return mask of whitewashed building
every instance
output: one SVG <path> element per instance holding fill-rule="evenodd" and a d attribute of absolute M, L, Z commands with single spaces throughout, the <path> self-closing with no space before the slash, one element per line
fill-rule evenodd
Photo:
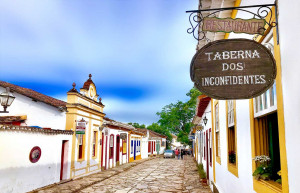
<path fill-rule="evenodd" d="M 148 155 L 158 155 L 163 154 L 165 149 L 166 149 L 166 140 L 167 136 L 160 134 L 151 130 L 148 130 L 149 134 L 148 143 Z"/>
<path fill-rule="evenodd" d="M 174 149 L 181 148 L 183 147 L 183 143 L 182 145 L 181 143 L 177 141 L 177 136 L 173 134 L 171 134 L 172 136 L 171 148 L 174 150 Z"/>
<path fill-rule="evenodd" d="M 136 129 L 140 132 L 143 133 L 142 139 L 141 142 L 141 159 L 143 159 L 148 158 L 149 154 L 148 156 L 148 146 L 149 134 L 149 130 L 142 128 L 134 128 Z"/>
<path fill-rule="evenodd" d="M 101 158 L 102 156 L 102 167 L 103 169 L 107 169 L 121 165 L 128 162 L 129 160 L 128 148 L 129 134 L 131 130 L 134 130 L 134 127 L 130 125 L 115 121 L 105 117 L 104 120 L 103 128 L 102 133 L 103 138 L 102 139 L 102 146 L 103 148 Z"/>
<path fill-rule="evenodd" d="M 71 144 L 73 131 L 65 131 L 66 119 L 66 102 L 44 95 L 35 91 L 5 82 L 0 81 L 0 93 L 4 92 L 6 87 L 9 87 L 13 95 L 16 97 L 12 104 L 7 110 L 9 113 L 0 114 L 0 174 L 0 192 L 7 192 L 14 193 L 25 192 L 65 180 L 70 178 Z"/>
<path fill-rule="evenodd" d="M 220 39 L 243 38 L 252 39 L 266 46 L 272 53 L 276 61 L 276 66 L 277 74 L 274 85 L 271 88 L 261 95 L 252 99 L 242 100 L 216 100 L 212 99 L 206 110 L 211 111 L 211 116 L 207 116 L 208 122 L 203 131 L 207 132 L 207 129 L 211 128 L 212 152 L 212 167 L 209 168 L 212 173 L 213 178 L 209 177 L 209 183 L 212 190 L 216 189 L 221 193 L 257 192 L 261 193 L 268 192 L 299 192 L 300 186 L 297 180 L 300 167 L 297 161 L 300 157 L 297 151 L 300 131 L 296 128 L 300 123 L 299 117 L 300 113 L 299 105 L 300 89 L 296 84 L 300 81 L 299 72 L 298 51 L 297 46 L 300 42 L 298 35 L 300 32 L 300 27 L 294 24 L 298 22 L 300 17 L 298 11 L 300 5 L 300 1 L 289 1 L 277 0 L 278 31 L 275 27 L 265 25 L 265 32 L 264 36 L 240 34 L 209 33 L 209 37 L 212 41 Z M 201 1 L 203 8 L 213 8 L 239 6 L 246 6 L 264 4 L 271 4 L 275 1 L 261 0 L 243 0 L 231 1 L 227 0 L 221 1 L 208 0 L 206 1 Z M 256 179 L 253 174 L 260 165 L 253 157 L 265 155 L 271 158 L 267 165 L 270 169 L 270 173 L 264 173 L 267 179 L 262 178 Z M 253 18 L 253 15 L 239 10 L 227 11 L 216 15 L 223 18 L 227 17 L 248 19 Z M 276 22 L 275 11 L 275 6 L 270 6 L 273 12 L 269 12 L 267 19 L 271 19 L 272 22 Z M 201 140 L 198 145 L 200 150 L 196 156 L 201 158 L 201 149 L 204 150 L 203 143 L 206 137 L 199 135 Z M 198 50 L 207 42 L 205 41 L 199 41 Z M 256 12 L 258 8 L 252 8 L 251 11 Z M 200 159 L 203 163 L 205 165 L 204 159 Z"/>

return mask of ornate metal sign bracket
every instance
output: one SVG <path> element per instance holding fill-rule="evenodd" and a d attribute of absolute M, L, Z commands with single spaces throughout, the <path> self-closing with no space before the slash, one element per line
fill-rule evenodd
<path fill-rule="evenodd" d="M 253 18 L 260 19 L 264 19 L 267 25 L 271 27 L 276 27 L 277 35 L 277 44 L 279 44 L 278 22 L 277 9 L 277 4 L 276 2 L 273 4 L 251 5 L 251 6 L 229 7 L 222 8 L 206 9 L 194 10 L 186 11 L 186 13 L 190 13 L 189 20 L 191 27 L 187 29 L 187 33 L 192 34 L 196 40 L 205 40 L 210 42 L 212 40 L 209 40 L 206 36 L 206 32 L 202 31 L 202 29 L 203 21 L 204 17 L 216 17 L 216 14 L 223 11 L 230 10 L 237 10 L 241 11 L 246 12 L 253 15 Z M 257 8 L 257 12 L 253 12 L 249 10 L 251 8 Z M 275 14 L 275 21 L 272 21 L 273 14 Z M 208 14 L 204 16 L 202 12 L 209 12 Z M 275 8 L 275 13 L 273 13 L 272 7 L 274 6 Z M 269 14 L 271 15 L 267 21 L 266 19 Z"/>

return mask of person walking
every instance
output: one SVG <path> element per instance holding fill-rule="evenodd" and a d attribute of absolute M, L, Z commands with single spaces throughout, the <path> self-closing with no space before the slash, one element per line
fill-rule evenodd
<path fill-rule="evenodd" d="M 176 148 L 175 153 L 176 156 L 179 160 L 179 150 L 177 149 Z"/>
<path fill-rule="evenodd" d="M 183 161 L 184 152 L 183 148 L 182 150 L 181 148 L 181 158 Z"/>

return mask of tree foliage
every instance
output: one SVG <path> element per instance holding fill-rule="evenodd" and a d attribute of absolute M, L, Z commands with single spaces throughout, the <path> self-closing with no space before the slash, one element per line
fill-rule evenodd
<path fill-rule="evenodd" d="M 201 94 L 197 89 L 193 88 L 186 94 L 190 98 L 187 102 L 177 101 L 176 103 L 172 103 L 163 107 L 162 111 L 157 113 L 157 114 L 160 118 L 158 122 L 161 127 L 165 128 L 176 135 L 177 135 L 178 139 L 177 140 L 185 144 L 189 144 L 188 135 L 193 125 L 192 124 L 192 120 L 195 114 L 195 109 L 196 107 L 197 97 Z"/>
<path fill-rule="evenodd" d="M 188 135 L 192 127 L 192 120 L 195 114 L 195 110 L 196 106 L 197 98 L 201 93 L 197 89 L 193 88 L 186 94 L 189 98 L 189 100 L 185 102 L 179 101 L 170 104 L 163 107 L 162 111 L 155 113 L 159 116 L 159 120 L 157 123 L 153 123 L 147 127 L 147 129 L 151 130 L 156 132 L 167 136 L 167 147 L 171 143 L 172 139 L 171 133 L 177 135 L 177 141 L 178 141 L 184 144 L 189 144 Z M 133 123 L 127 123 L 137 128 L 145 128 L 145 124 Z"/>

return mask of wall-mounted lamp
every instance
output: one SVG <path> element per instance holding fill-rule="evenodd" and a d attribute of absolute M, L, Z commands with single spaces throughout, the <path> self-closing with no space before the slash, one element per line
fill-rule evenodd
<path fill-rule="evenodd" d="M 7 107 L 9 107 L 12 103 L 14 101 L 15 97 L 12 93 L 8 92 L 10 91 L 9 87 L 7 87 L 6 90 L 7 91 L 0 94 L 0 98 L 1 106 L 3 106 L 4 111 L 0 111 L 0 113 L 8 113 L 10 112 L 6 111 Z"/>
<path fill-rule="evenodd" d="M 212 111 L 207 111 L 209 112 L 205 112 L 204 111 L 205 115 L 203 119 L 203 122 L 206 127 L 206 125 L 208 120 L 206 116 L 206 113 L 210 113 Z"/>
<path fill-rule="evenodd" d="M 206 118 L 206 114 L 205 117 L 204 116 L 203 121 L 205 125 L 206 126 L 208 119 Z"/>

